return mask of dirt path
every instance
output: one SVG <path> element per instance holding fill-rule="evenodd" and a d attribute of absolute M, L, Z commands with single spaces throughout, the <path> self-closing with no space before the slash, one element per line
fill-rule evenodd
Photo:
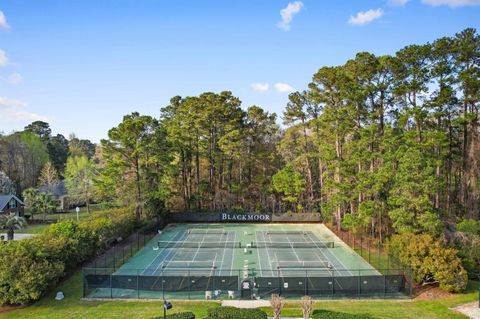
<path fill-rule="evenodd" d="M 459 312 L 473 319 L 480 319 L 480 310 L 479 303 L 476 301 L 469 303 L 465 304 L 452 308 L 452 310 Z"/>

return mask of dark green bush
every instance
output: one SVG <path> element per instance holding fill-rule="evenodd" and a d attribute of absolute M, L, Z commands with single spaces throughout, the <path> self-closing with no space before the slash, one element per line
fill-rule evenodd
<path fill-rule="evenodd" d="M 267 315 L 264 311 L 257 309 L 241 309 L 233 307 L 215 307 L 217 308 L 212 308 L 208 310 L 208 317 L 205 319 L 268 319 Z"/>
<path fill-rule="evenodd" d="M 365 314 L 351 314 L 339 312 L 335 312 L 326 310 L 315 310 L 312 315 L 312 319 L 373 319 L 373 317 L 369 315 Z"/>
<path fill-rule="evenodd" d="M 0 245 L 0 304 L 24 304 L 30 301 L 39 299 L 43 292 L 52 284 L 57 283 L 59 278 L 64 274 L 64 263 L 60 260 L 61 250 L 57 248 L 66 242 L 61 238 L 50 241 L 45 241 L 35 238 L 33 239 L 11 242 L 6 245 Z"/>
<path fill-rule="evenodd" d="M 113 238 L 126 236 L 133 231 L 135 225 L 132 214 L 122 210 L 111 210 L 106 214 L 96 215 L 92 219 L 78 223 L 72 220 L 64 220 L 52 225 L 43 233 L 35 237 L 18 241 L 12 241 L 5 245 L 0 245 L 0 304 L 24 304 L 39 299 L 46 290 L 56 284 L 65 273 L 93 256 L 106 247 L 108 242 Z"/>
<path fill-rule="evenodd" d="M 179 313 L 167 315 L 167 319 L 195 319 L 195 314 L 191 312 L 181 312 L 183 313 Z M 162 319 L 164 318 L 163 315 L 160 316 L 152 318 L 153 319 Z"/>

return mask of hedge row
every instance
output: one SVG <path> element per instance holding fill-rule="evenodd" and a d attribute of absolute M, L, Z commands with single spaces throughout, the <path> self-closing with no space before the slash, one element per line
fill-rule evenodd
<path fill-rule="evenodd" d="M 208 317 L 204 319 L 267 319 L 267 315 L 264 311 L 257 309 L 241 309 L 233 307 L 216 307 L 208 310 Z M 371 319 L 374 318 L 367 314 L 352 314 L 322 310 L 315 310 L 312 315 L 312 319 Z M 184 312 L 170 315 L 166 315 L 168 319 L 195 319 L 194 313 L 190 312 Z M 163 319 L 163 316 L 159 316 L 151 319 Z"/>
<path fill-rule="evenodd" d="M 47 289 L 53 286 L 70 270 L 93 256 L 107 247 L 112 238 L 125 237 L 133 231 L 135 226 L 133 215 L 123 209 L 114 209 L 101 214 L 95 214 L 91 220 L 78 222 L 71 220 L 63 220 L 48 227 L 44 233 L 31 238 L 18 241 L 13 241 L 0 246 L 0 304 L 25 304 L 39 299 Z"/>
<path fill-rule="evenodd" d="M 167 319 L 195 319 L 195 314 L 191 312 L 183 312 L 181 313 L 171 314 L 166 316 Z M 164 318 L 163 314 L 162 316 L 159 316 L 151 319 L 162 319 Z"/>
<path fill-rule="evenodd" d="M 208 317 L 204 319 L 268 319 L 267 315 L 264 311 L 257 309 L 241 309 L 233 307 L 217 307 L 215 308 L 210 308 L 208 311 Z"/>

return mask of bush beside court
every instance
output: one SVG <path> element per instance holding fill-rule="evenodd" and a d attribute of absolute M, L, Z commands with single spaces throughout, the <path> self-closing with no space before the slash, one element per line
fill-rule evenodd
<path fill-rule="evenodd" d="M 217 308 L 212 308 L 208 310 L 208 317 L 204 319 L 267 319 L 267 315 L 264 311 L 257 309 L 241 309 L 233 307 L 215 307 Z"/>
<path fill-rule="evenodd" d="M 404 265 L 412 269 L 413 279 L 417 283 L 427 284 L 438 283 L 440 288 L 446 291 L 453 292 L 459 292 L 466 288 L 468 280 L 467 273 L 462 266 L 461 260 L 457 255 L 457 250 L 452 248 L 445 247 L 440 241 L 436 240 L 431 236 L 427 234 L 423 234 L 419 235 L 406 233 L 406 234 L 393 235 L 388 245 L 391 253 Z"/>
<path fill-rule="evenodd" d="M 168 319 L 195 319 L 196 317 L 194 313 L 192 312 L 180 312 L 182 313 L 171 314 L 166 317 Z M 152 319 L 164 319 L 164 316 L 162 315 L 154 318 Z"/>
<path fill-rule="evenodd" d="M 113 238 L 126 236 L 133 231 L 135 225 L 132 214 L 121 208 L 100 213 L 94 218 L 77 223 L 71 220 L 64 220 L 50 226 L 41 234 L 32 238 L 13 242 L 0 246 L 0 304 L 25 304 L 39 299 L 49 288 L 54 286 L 65 274 L 71 271 L 79 264 L 87 260 L 107 247 Z"/>

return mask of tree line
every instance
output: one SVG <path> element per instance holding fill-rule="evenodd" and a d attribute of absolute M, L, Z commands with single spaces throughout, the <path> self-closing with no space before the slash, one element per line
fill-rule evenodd
<path fill-rule="evenodd" d="M 96 145 L 87 139 L 80 139 L 73 134 L 66 138 L 62 134 L 53 135 L 49 124 L 42 121 L 35 121 L 25 127 L 23 131 L 13 133 L 6 135 L 0 134 L 0 194 L 15 194 L 27 202 L 31 214 L 42 213 L 45 219 L 47 213 L 55 211 L 57 206 L 54 200 L 68 194 L 71 204 L 89 204 L 91 196 L 85 190 L 93 189 L 93 177 L 95 173 L 95 159 Z"/>
<path fill-rule="evenodd" d="M 480 152 L 478 117 L 480 93 L 480 38 L 475 29 L 467 29 L 451 37 L 444 37 L 427 44 L 406 46 L 393 55 L 378 56 L 363 51 L 342 65 L 321 67 L 313 76 L 305 90 L 291 93 L 282 116 L 283 125 L 279 125 L 277 116 L 256 105 L 242 110 L 240 99 L 228 91 L 183 97 L 175 95 L 161 111 L 158 118 L 134 112 L 125 116 L 122 122 L 108 132 L 108 138 L 97 145 L 73 136 L 68 140 L 60 135 L 52 136 L 48 123 L 34 122 L 23 131 L 0 137 L 0 169 L 12 180 L 17 194 L 39 185 L 39 175 L 43 184 L 48 183 L 48 172 L 57 171 L 59 179 L 68 178 L 67 186 L 87 204 L 92 201 L 115 201 L 132 207 L 138 219 L 143 214 L 167 211 L 270 211 L 276 213 L 319 213 L 339 227 L 366 231 L 381 239 L 394 232 L 424 232 L 436 235 L 442 231 L 446 222 L 479 218 Z"/>

